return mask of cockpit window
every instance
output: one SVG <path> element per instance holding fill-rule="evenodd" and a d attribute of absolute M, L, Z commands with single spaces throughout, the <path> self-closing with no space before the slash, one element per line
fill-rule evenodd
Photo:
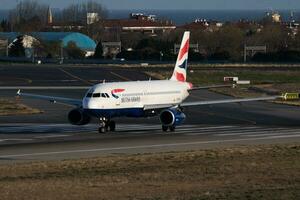
<path fill-rule="evenodd" d="M 86 97 L 89 98 L 101 98 L 99 97 L 104 98 L 110 98 L 110 96 L 106 93 L 89 93 L 91 92 L 87 93 Z"/>
<path fill-rule="evenodd" d="M 99 93 L 94 93 L 93 96 L 93 98 L 98 98 L 102 95 Z"/>

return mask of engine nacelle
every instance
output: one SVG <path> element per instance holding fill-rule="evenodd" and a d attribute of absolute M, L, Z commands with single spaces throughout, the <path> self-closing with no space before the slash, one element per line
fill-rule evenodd
<path fill-rule="evenodd" d="M 160 115 L 160 120 L 162 124 L 162 125 L 167 126 L 174 126 L 181 125 L 184 121 L 186 117 L 184 113 L 176 109 L 165 109 L 167 110 L 163 110 Z"/>
<path fill-rule="evenodd" d="M 79 109 L 74 109 L 69 112 L 68 117 L 69 122 L 73 125 L 85 125 L 89 123 L 91 121 L 91 117 L 84 112 L 84 110 L 77 108 Z"/>

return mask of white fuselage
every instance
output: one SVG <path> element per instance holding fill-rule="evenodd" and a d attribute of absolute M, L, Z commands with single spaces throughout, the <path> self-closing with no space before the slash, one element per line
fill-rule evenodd
<path fill-rule="evenodd" d="M 83 100 L 83 108 L 88 110 L 89 109 L 95 109 L 99 110 L 104 109 L 117 109 L 140 108 L 144 108 L 145 106 L 156 105 L 168 104 L 177 105 L 186 99 L 189 95 L 188 90 L 191 87 L 189 83 L 185 82 L 181 82 L 168 80 L 156 80 L 154 81 L 147 81 L 125 82 L 104 83 L 95 85 L 90 89 L 86 95 Z"/>

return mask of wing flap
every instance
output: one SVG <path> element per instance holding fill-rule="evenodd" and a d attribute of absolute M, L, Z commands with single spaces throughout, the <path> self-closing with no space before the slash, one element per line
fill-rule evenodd
<path fill-rule="evenodd" d="M 156 110 L 168 108 L 176 106 L 177 105 L 171 104 L 155 104 L 151 105 L 145 105 L 144 108 L 145 111 L 150 110 Z"/>

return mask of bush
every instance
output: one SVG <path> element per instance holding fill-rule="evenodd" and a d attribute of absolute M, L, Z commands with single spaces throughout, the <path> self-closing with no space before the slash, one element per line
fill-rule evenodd
<path fill-rule="evenodd" d="M 77 46 L 75 42 L 69 42 L 66 48 L 65 49 L 67 53 L 69 58 L 76 59 L 81 59 L 85 58 L 85 52 L 83 51 L 79 48 Z"/>
<path fill-rule="evenodd" d="M 263 54 L 265 53 L 259 53 L 255 54 L 253 58 L 252 57 L 252 61 L 259 62 L 300 62 L 300 52 L 298 51 L 280 51 L 278 52 L 269 53 Z"/>
<path fill-rule="evenodd" d="M 210 54 L 209 60 L 221 61 L 228 60 L 230 59 L 230 55 L 229 52 L 225 51 L 219 51 L 221 52 L 216 52 L 211 55 Z"/>

